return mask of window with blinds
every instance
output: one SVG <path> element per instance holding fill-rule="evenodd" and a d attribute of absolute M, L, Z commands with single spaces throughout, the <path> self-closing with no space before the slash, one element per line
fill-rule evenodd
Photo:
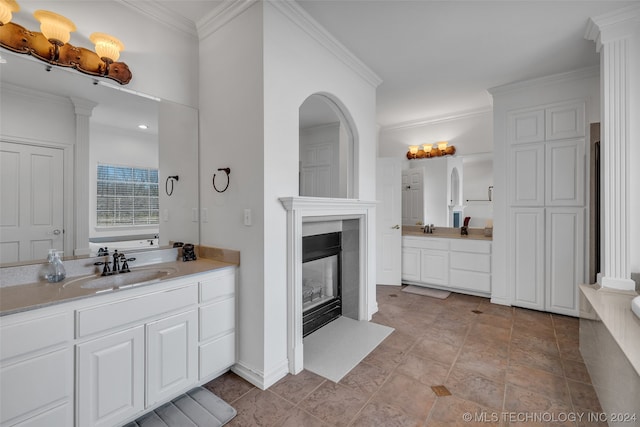
<path fill-rule="evenodd" d="M 155 225 L 159 224 L 158 174 L 158 170 L 153 168 L 138 168 L 118 165 L 98 164 L 97 171 L 97 226 L 105 227 L 116 226 L 134 226 Z"/>

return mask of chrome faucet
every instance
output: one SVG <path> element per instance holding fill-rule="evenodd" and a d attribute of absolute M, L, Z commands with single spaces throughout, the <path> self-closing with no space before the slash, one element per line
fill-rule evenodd
<path fill-rule="evenodd" d="M 424 227 L 424 233 L 429 234 L 433 234 L 433 233 L 435 230 L 434 224 L 426 224 Z"/>
<path fill-rule="evenodd" d="M 116 273 L 120 272 L 120 260 L 121 256 L 125 256 L 123 254 L 119 254 L 117 250 L 115 250 L 113 254 L 113 265 L 112 270 L 115 274 Z"/>

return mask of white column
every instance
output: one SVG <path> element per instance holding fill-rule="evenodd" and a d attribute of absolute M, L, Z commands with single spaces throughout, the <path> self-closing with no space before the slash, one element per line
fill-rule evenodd
<path fill-rule="evenodd" d="M 74 255 L 85 255 L 89 254 L 89 218 L 90 212 L 89 197 L 91 189 L 89 185 L 90 179 L 90 119 L 93 110 L 98 104 L 94 102 L 79 98 L 72 97 L 71 99 L 75 107 L 76 123 L 76 138 L 74 158 L 74 189 L 75 249 Z"/>
<path fill-rule="evenodd" d="M 585 38 L 595 41 L 601 54 L 601 149 L 603 162 L 602 166 L 602 238 L 600 283 L 603 287 L 625 290 L 635 290 L 635 284 L 631 279 L 631 271 L 640 271 L 640 204 L 640 176 L 637 171 L 640 167 L 640 126 L 637 121 L 640 116 L 640 37 L 640 5 L 634 5 L 590 20 Z"/>

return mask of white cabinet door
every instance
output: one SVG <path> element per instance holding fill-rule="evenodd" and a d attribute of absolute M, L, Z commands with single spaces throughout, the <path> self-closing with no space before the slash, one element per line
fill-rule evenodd
<path fill-rule="evenodd" d="M 195 383 L 197 379 L 197 349 L 198 319 L 196 309 L 147 324 L 147 384 L 146 403 L 147 407 L 163 400 Z"/>
<path fill-rule="evenodd" d="M 567 315 L 578 316 L 578 285 L 584 282 L 584 246 L 583 242 L 584 230 L 584 208 L 546 208 L 546 215 L 546 307 L 548 311 Z"/>
<path fill-rule="evenodd" d="M 508 115 L 509 142 L 513 144 L 520 144 L 545 141 L 545 112 L 541 109 L 537 110 L 531 110 L 512 113 Z"/>
<path fill-rule="evenodd" d="M 421 249 L 421 268 L 420 281 L 430 284 L 449 286 L 449 252 L 445 251 L 426 249 Z"/>
<path fill-rule="evenodd" d="M 120 421 L 136 414 L 144 409 L 144 326 L 139 326 L 77 345 L 76 353 L 77 375 L 77 425 L 82 427 L 97 426 L 116 426 Z"/>
<path fill-rule="evenodd" d="M 421 276 L 420 272 L 421 258 L 421 250 L 417 248 L 403 247 L 402 250 L 402 279 L 409 281 L 420 281 Z"/>
<path fill-rule="evenodd" d="M 510 193 L 510 204 L 513 206 L 544 206 L 544 197 L 545 167 L 544 144 L 527 144 L 529 145 L 515 146 L 511 147 L 510 166 L 509 164 L 511 178 L 509 183 Z"/>
<path fill-rule="evenodd" d="M 512 208 L 511 213 L 511 244 L 509 250 L 511 259 L 509 264 L 511 269 L 510 275 L 511 281 L 514 285 L 513 305 L 540 310 L 544 310 L 544 256 L 545 252 L 544 241 L 545 237 L 544 220 L 544 208 Z"/>
<path fill-rule="evenodd" d="M 551 142 L 546 144 L 545 153 L 545 178 L 546 182 L 545 189 L 545 202 L 547 206 L 584 206 L 585 168 L 585 139 L 574 140 Z"/>
<path fill-rule="evenodd" d="M 585 136 L 586 129 L 585 124 L 585 102 L 571 102 L 564 104 L 556 105 L 545 109 L 545 122 L 546 126 L 545 135 L 547 141 L 581 137 Z"/>

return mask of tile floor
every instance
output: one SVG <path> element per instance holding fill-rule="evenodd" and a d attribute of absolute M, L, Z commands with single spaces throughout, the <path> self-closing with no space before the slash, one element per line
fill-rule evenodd
<path fill-rule="evenodd" d="M 308 371 L 286 377 L 267 390 L 262 391 L 230 372 L 207 384 L 209 389 L 236 408 L 238 413 L 229 426 L 289 426 L 294 427 L 337 426 L 379 427 L 402 426 L 494 426 L 526 425 L 607 426 L 585 420 L 587 414 L 602 411 L 578 348 L 578 320 L 574 318 L 491 304 L 488 299 L 458 294 L 454 294 L 443 300 L 402 292 L 399 287 L 377 286 L 379 312 L 374 315 L 373 321 L 396 329 L 389 337 L 337 384 Z M 431 386 L 444 385 L 452 395 L 437 397 Z M 585 416 L 581 421 L 564 418 Z"/>

